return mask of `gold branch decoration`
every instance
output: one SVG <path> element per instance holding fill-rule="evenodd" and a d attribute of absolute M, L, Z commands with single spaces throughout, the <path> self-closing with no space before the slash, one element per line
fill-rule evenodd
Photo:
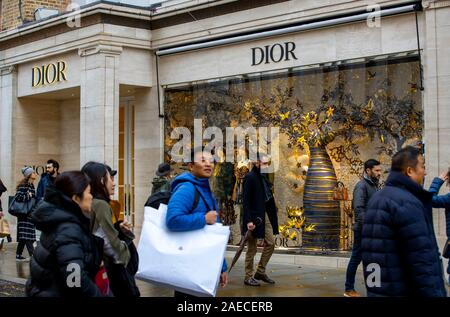
<path fill-rule="evenodd" d="M 289 240 L 295 241 L 298 238 L 300 229 L 304 232 L 310 232 L 315 231 L 316 224 L 306 224 L 306 218 L 304 214 L 304 208 L 302 207 L 290 206 L 286 206 L 286 210 L 288 219 L 284 225 L 279 225 L 279 231 L 281 236 Z"/>

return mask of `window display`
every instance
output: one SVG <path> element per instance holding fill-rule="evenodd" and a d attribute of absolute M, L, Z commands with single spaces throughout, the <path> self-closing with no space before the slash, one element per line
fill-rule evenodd
<path fill-rule="evenodd" d="M 351 202 L 353 187 L 363 174 L 363 161 L 373 158 L 381 162 L 387 176 L 391 156 L 405 145 L 418 144 L 422 141 L 423 119 L 420 85 L 420 65 L 416 56 L 407 56 L 400 58 L 379 57 L 362 61 L 345 61 L 268 73 L 249 74 L 225 79 L 194 83 L 179 87 L 166 87 L 165 92 L 165 146 L 166 160 L 170 160 L 170 149 L 179 140 L 171 138 L 171 131 L 177 127 L 186 127 L 192 131 L 194 126 L 194 119 L 202 119 L 203 128 L 216 126 L 224 131 L 228 127 L 278 127 L 280 132 L 278 153 L 279 167 L 271 176 L 273 182 L 280 226 L 278 246 L 325 250 L 346 249 L 351 248 L 353 214 L 351 208 Z M 233 245 L 240 241 L 240 203 L 236 195 L 240 190 L 243 170 L 247 171 L 251 168 L 248 163 L 241 160 L 233 163 L 223 162 L 217 164 L 212 185 L 221 207 L 222 219 L 233 227 Z M 294 234 L 289 226 L 294 227 L 297 220 L 298 233 Z"/>

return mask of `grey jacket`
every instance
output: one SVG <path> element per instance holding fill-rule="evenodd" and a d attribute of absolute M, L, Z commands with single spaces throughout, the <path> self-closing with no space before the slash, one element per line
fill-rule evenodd
<path fill-rule="evenodd" d="M 362 230 L 362 225 L 364 221 L 364 216 L 368 203 L 370 199 L 375 193 L 379 188 L 365 173 L 363 179 L 358 182 L 355 186 L 353 193 L 352 207 L 355 212 L 356 217 L 354 227 L 353 225 L 353 230 Z"/>

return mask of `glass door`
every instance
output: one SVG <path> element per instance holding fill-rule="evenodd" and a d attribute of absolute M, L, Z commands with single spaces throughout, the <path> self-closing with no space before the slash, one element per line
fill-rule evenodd
<path fill-rule="evenodd" d="M 134 178 L 135 148 L 134 144 L 135 136 L 134 99 L 128 99 L 121 103 L 119 111 L 119 148 L 118 185 L 119 201 L 121 205 L 121 211 L 130 223 L 131 222 L 134 226 L 135 218 L 135 210 L 134 206 L 135 196 L 135 182 Z"/>

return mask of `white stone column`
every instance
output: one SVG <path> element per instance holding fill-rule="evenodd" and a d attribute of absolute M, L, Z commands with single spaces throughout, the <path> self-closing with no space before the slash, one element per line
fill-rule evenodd
<path fill-rule="evenodd" d="M 7 211 L 8 209 L 8 196 L 15 194 L 14 166 L 13 131 L 13 113 L 17 98 L 17 74 L 15 65 L 6 67 L 0 68 L 0 177 L 7 188 L 8 192 L 3 194 L 1 198 L 4 213 L 10 224 L 15 224 L 15 217 L 11 217 Z M 14 226 L 10 229 L 14 230 Z"/>
<path fill-rule="evenodd" d="M 422 40 L 423 52 L 424 76 L 424 107 L 425 129 L 424 134 L 426 157 L 427 175 L 426 189 L 434 177 L 447 170 L 450 165 L 450 61 L 450 1 L 436 0 L 423 1 L 424 13 L 423 26 L 421 34 L 425 38 Z M 445 217 L 443 209 L 434 209 L 434 222 L 438 241 L 442 250 L 443 243 L 447 240 L 446 234 Z M 444 185 L 440 192 L 441 195 L 448 193 L 448 188 Z M 447 259 L 445 262 L 445 269 L 447 264 Z"/>
<path fill-rule="evenodd" d="M 119 131 L 119 65 L 122 48 L 118 46 L 113 46 L 101 44 L 90 46 L 79 49 L 79 54 L 82 59 L 80 101 L 80 166 L 84 165 L 87 161 L 96 161 L 108 164 L 117 170 L 118 161 Z"/>
<path fill-rule="evenodd" d="M 162 161 L 164 148 L 163 139 L 163 119 L 159 117 L 158 98 L 158 89 L 156 77 L 156 71 L 152 71 L 152 88 L 138 89 L 135 96 L 135 232 L 138 242 L 143 222 L 144 204 L 151 191 L 151 182 L 159 165 Z M 156 69 L 156 58 L 153 54 L 152 59 L 152 69 Z"/>

